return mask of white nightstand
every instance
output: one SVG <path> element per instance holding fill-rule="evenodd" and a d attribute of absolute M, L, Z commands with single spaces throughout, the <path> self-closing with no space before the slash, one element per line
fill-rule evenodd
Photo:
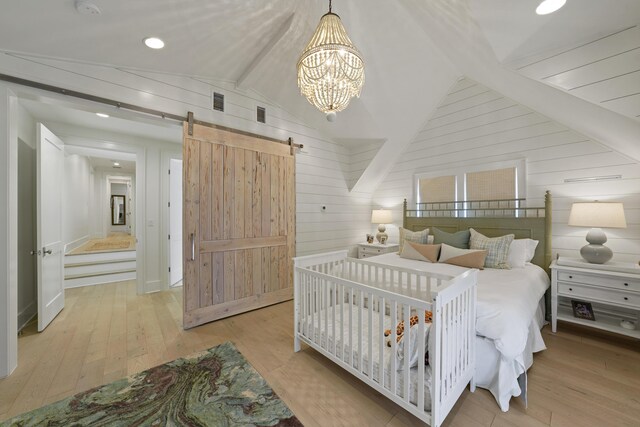
<path fill-rule="evenodd" d="M 395 243 L 388 243 L 384 244 L 376 243 L 368 244 L 370 243 L 358 243 L 358 258 L 360 259 L 380 255 L 385 253 L 398 252 L 399 248 L 399 245 Z"/>
<path fill-rule="evenodd" d="M 601 265 L 590 264 L 580 259 L 561 258 L 551 264 L 552 292 L 551 306 L 552 312 L 552 332 L 557 332 L 557 319 L 618 333 L 633 337 L 640 338 L 640 266 L 629 263 L 609 263 Z M 594 308 L 595 320 L 590 320 L 574 317 L 571 300 L 593 303 Z M 627 329 L 620 326 L 623 319 L 635 323 L 635 329 Z"/>

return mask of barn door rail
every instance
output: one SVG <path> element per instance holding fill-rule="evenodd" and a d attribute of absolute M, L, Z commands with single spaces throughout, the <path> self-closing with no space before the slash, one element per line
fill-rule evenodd
<path fill-rule="evenodd" d="M 286 144 L 292 147 L 292 154 L 294 153 L 293 149 L 300 149 L 304 148 L 304 144 L 298 144 L 294 143 L 292 138 L 289 138 L 285 141 L 274 138 L 269 137 L 235 129 L 207 122 L 194 119 L 194 113 L 190 111 L 187 116 L 186 122 L 188 123 L 188 135 L 193 136 L 193 124 L 209 127 L 234 133 L 266 140 L 279 143 Z"/>
<path fill-rule="evenodd" d="M 292 146 L 292 155 L 295 149 L 303 149 L 303 144 L 295 144 L 291 138 L 285 141 L 272 138 L 214 124 L 194 119 L 193 112 L 188 112 L 187 117 L 148 108 L 133 104 L 117 101 L 109 98 L 101 97 L 77 91 L 46 84 L 5 74 L 0 73 L 0 81 L 3 81 L 42 90 L 89 101 L 112 106 L 121 109 L 145 114 L 179 122 L 189 122 L 189 135 L 192 135 L 193 124 L 197 124 L 248 136 L 255 137 L 275 142 L 286 144 Z"/>

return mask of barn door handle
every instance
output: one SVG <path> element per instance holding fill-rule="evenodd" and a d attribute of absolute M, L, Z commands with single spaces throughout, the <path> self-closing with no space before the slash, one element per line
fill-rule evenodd
<path fill-rule="evenodd" d="M 194 261 L 195 259 L 195 238 L 194 233 L 192 233 L 190 234 L 191 244 L 191 261 Z"/>

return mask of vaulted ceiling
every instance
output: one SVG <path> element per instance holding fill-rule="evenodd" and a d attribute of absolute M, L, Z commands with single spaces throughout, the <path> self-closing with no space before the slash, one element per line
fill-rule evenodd
<path fill-rule="evenodd" d="M 298 94 L 295 64 L 329 2 L 320 0 L 92 0 L 101 9 L 101 15 L 80 15 L 75 9 L 73 0 L 0 0 L 0 50 L 115 66 L 129 71 L 148 70 L 233 82 L 241 89 L 256 91 L 336 140 L 386 141 L 361 180 L 375 182 L 390 160 L 413 137 L 454 82 L 463 74 L 616 148 L 640 160 L 640 150 L 631 135 L 640 131 L 640 42 L 636 25 L 640 22 L 640 0 L 616 0 L 614 4 L 600 0 L 569 0 L 563 9 L 548 16 L 537 16 L 534 11 L 540 0 L 334 0 L 333 11 L 340 15 L 349 34 L 366 59 L 366 83 L 361 96 L 331 124 Z M 151 35 L 163 38 L 167 47 L 156 52 L 145 47 L 141 40 Z M 617 131 L 606 134 L 588 121 L 597 116 Z M 629 37 L 608 39 L 604 46 L 595 42 L 630 28 Z M 577 48 L 585 61 L 570 62 Z M 538 63 L 549 66 L 542 71 L 531 72 Z M 566 108 L 581 113 L 581 118 L 571 117 Z M 584 71 L 571 72 L 573 67 L 587 67 Z M 593 85 L 594 91 L 584 89 L 584 85 Z M 357 184 L 365 191 L 369 184 Z"/>

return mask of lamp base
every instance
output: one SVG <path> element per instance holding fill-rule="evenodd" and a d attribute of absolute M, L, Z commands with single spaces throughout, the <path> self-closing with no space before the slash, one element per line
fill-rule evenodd
<path fill-rule="evenodd" d="M 388 238 L 388 236 L 385 232 L 386 228 L 384 224 L 379 224 L 378 229 L 379 232 L 376 234 L 376 238 L 378 242 L 385 245 Z"/>
<path fill-rule="evenodd" d="M 597 264 L 603 264 L 609 261 L 613 256 L 611 249 L 601 244 L 588 244 L 581 248 L 580 253 L 581 255 L 587 262 Z"/>
<path fill-rule="evenodd" d="M 597 264 L 603 264 L 609 261 L 613 256 L 612 250 L 603 245 L 607 240 L 606 234 L 599 228 L 593 228 L 587 233 L 586 239 L 589 244 L 581 248 L 580 252 L 582 256 L 587 262 Z"/>

